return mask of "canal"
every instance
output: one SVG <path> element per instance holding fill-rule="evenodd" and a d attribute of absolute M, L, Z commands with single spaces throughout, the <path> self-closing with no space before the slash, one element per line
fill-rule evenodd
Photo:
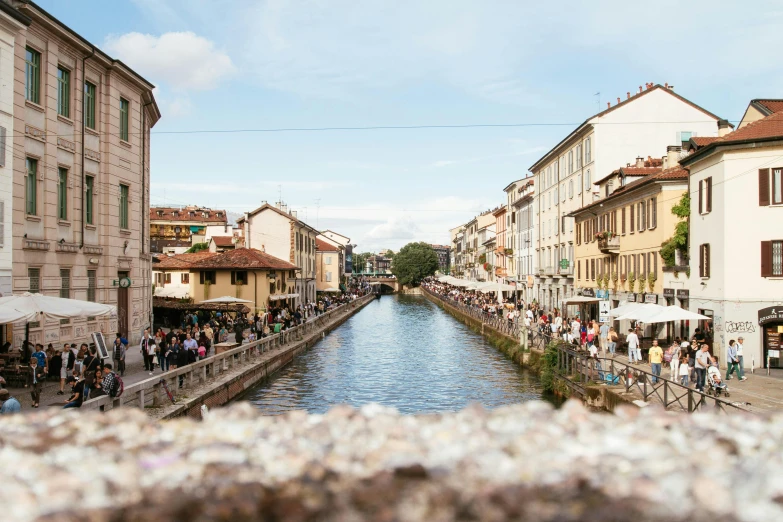
<path fill-rule="evenodd" d="M 545 398 L 536 376 L 516 365 L 479 335 L 421 296 L 389 295 L 371 303 L 269 380 L 249 390 L 240 400 L 248 400 L 265 414 L 274 415 L 297 409 L 304 409 L 311 413 L 323 413 L 335 404 L 348 404 L 356 407 L 373 402 L 393 407 L 404 413 L 444 412 L 458 410 L 473 402 L 479 402 L 487 408 Z"/>

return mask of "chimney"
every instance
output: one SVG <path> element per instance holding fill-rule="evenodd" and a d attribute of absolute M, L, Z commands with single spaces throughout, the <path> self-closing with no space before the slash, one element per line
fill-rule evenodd
<path fill-rule="evenodd" d="M 665 170 L 668 168 L 668 156 L 663 156 L 662 159 L 662 169 Z"/>
<path fill-rule="evenodd" d="M 666 168 L 673 168 L 679 164 L 679 157 L 682 150 L 682 146 L 667 146 L 667 155 Z"/>
<path fill-rule="evenodd" d="M 728 120 L 722 119 L 717 121 L 718 129 L 718 133 L 719 137 L 722 137 L 731 132 L 732 129 Z"/>
<path fill-rule="evenodd" d="M 639 93 L 642 93 L 643 91 L 643 87 L 641 86 L 639 86 Z"/>
<path fill-rule="evenodd" d="M 640 156 L 636 158 L 635 167 L 639 168 L 644 167 L 644 158 Z"/>
<path fill-rule="evenodd" d="M 667 81 L 664 85 L 664 87 L 668 89 L 669 87 L 669 85 Z"/>
<path fill-rule="evenodd" d="M 609 102 L 607 102 L 607 108 L 611 108 L 611 103 Z"/>
<path fill-rule="evenodd" d="M 620 104 L 621 102 L 621 98 L 619 97 L 617 97 L 617 104 Z"/>
<path fill-rule="evenodd" d="M 630 99 L 630 91 L 628 91 L 627 94 L 627 99 Z"/>

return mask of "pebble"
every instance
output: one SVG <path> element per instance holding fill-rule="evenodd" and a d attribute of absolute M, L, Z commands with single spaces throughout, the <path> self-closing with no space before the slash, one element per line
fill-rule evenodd
<path fill-rule="evenodd" d="M 199 520 L 271 519 L 283 521 L 318 520 L 545 520 L 724 521 L 783 520 L 783 415 L 673 415 L 655 407 L 612 414 L 592 413 L 573 400 L 557 410 L 539 401 L 487 410 L 475 404 L 459 412 L 411 416 L 373 403 L 357 409 L 339 405 L 320 416 L 299 411 L 278 417 L 265 417 L 244 403 L 213 410 L 204 421 L 181 419 L 158 422 L 135 410 L 114 410 L 106 414 L 49 411 L 0 418 L 0 503 L 11 520 L 26 522 L 40 519 L 129 520 L 141 519 L 168 520 L 191 519 L 196 512 Z"/>

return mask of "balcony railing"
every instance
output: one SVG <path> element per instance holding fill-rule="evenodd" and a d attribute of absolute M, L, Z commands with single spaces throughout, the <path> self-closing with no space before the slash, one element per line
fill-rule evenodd
<path fill-rule="evenodd" d="M 620 240 L 619 236 L 615 236 L 611 238 L 598 239 L 598 247 L 601 252 L 606 253 L 619 253 L 620 247 Z"/>
<path fill-rule="evenodd" d="M 544 273 L 547 275 L 553 275 L 557 274 L 558 268 L 558 267 L 549 265 L 551 266 L 544 267 Z"/>

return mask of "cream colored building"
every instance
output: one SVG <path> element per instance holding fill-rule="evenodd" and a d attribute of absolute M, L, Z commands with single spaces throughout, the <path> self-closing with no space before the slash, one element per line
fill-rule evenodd
<path fill-rule="evenodd" d="M 587 119 L 528 169 L 536 176 L 536 196 L 539 200 L 537 221 L 538 233 L 537 241 L 539 301 L 547 309 L 560 306 L 564 298 L 574 294 L 574 224 L 569 215 L 580 208 L 590 204 L 600 197 L 595 185 L 630 158 L 641 157 L 664 150 L 669 145 L 687 143 L 693 136 L 715 136 L 718 129 L 716 125 L 720 118 L 674 92 L 672 86 L 647 84 L 645 88 L 639 86 L 639 92 L 626 92 L 626 99 L 617 98 L 617 104 L 608 103 L 608 108 Z M 615 188 L 607 184 L 604 190 Z"/>
<path fill-rule="evenodd" d="M 516 224 L 515 241 L 516 246 L 514 250 L 515 269 L 514 278 L 517 282 L 522 299 L 529 305 L 538 294 L 535 275 L 537 275 L 537 256 L 535 255 L 536 235 L 537 230 L 535 226 L 537 214 L 534 181 L 533 176 L 514 183 L 514 189 L 516 196 L 512 202 L 511 206 L 515 215 Z"/>
<path fill-rule="evenodd" d="M 12 0 L 10 4 L 32 20 L 30 26 L 18 32 L 14 43 L 13 110 L 13 293 L 28 291 L 118 305 L 118 317 L 105 320 L 77 320 L 63 325 L 56 321 L 34 325 L 30 330 L 30 341 L 55 344 L 86 341 L 91 331 L 120 332 L 134 342 L 151 322 L 152 283 L 149 232 L 150 130 L 161 117 L 152 93 L 154 86 L 120 61 L 112 58 L 31 2 Z M 24 336 L 23 325 L 14 328 L 14 343 L 20 346 Z M 11 79 L 3 73 L 3 81 Z"/>
<path fill-rule="evenodd" d="M 267 203 L 237 219 L 237 225 L 244 229 L 245 247 L 262 251 L 299 267 L 294 277 L 296 300 L 296 304 L 303 304 L 308 301 L 314 301 L 316 296 L 316 238 L 319 233 L 311 226 L 298 219 L 295 212 L 290 212 L 286 205 L 279 203 L 275 206 Z"/>
<path fill-rule="evenodd" d="M 316 240 L 316 285 L 317 291 L 339 290 L 340 280 L 342 272 L 342 257 L 340 248 L 328 241 L 318 238 Z"/>

